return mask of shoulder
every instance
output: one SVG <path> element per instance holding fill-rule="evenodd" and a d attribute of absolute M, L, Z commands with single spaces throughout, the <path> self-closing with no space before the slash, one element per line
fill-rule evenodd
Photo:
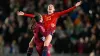
<path fill-rule="evenodd" d="M 61 12 L 56 12 L 53 14 L 59 14 Z"/>
<path fill-rule="evenodd" d="M 48 14 L 43 14 L 42 17 L 46 17 L 47 15 Z"/>
<path fill-rule="evenodd" d="M 45 31 L 45 29 L 42 23 L 39 23 L 38 26 L 39 30 L 44 31 Z"/>
<path fill-rule="evenodd" d="M 39 28 L 43 28 L 41 29 L 45 28 L 43 27 L 43 23 L 38 23 Z"/>
<path fill-rule="evenodd" d="M 55 16 L 59 14 L 61 12 L 55 12 L 51 15 L 54 16 Z"/>
<path fill-rule="evenodd" d="M 37 24 L 38 27 L 43 27 L 43 24 L 39 22 Z"/>

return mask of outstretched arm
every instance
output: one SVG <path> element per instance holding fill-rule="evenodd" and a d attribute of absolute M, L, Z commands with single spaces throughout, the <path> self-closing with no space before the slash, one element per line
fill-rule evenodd
<path fill-rule="evenodd" d="M 21 11 L 19 11 L 18 10 L 17 15 L 24 16 L 35 18 L 33 17 L 36 15 L 32 14 L 28 14 Z"/>
<path fill-rule="evenodd" d="M 63 15 L 70 12 L 80 5 L 81 5 L 82 1 L 78 2 L 75 4 L 76 5 L 66 10 L 59 12 L 58 13 L 59 16 Z"/>

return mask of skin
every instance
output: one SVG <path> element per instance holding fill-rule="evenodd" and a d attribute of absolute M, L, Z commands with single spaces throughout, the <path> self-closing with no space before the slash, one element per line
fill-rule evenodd
<path fill-rule="evenodd" d="M 55 10 L 54 5 L 50 4 L 49 3 L 48 8 L 47 10 L 49 15 L 53 13 L 54 13 Z"/>
<path fill-rule="evenodd" d="M 33 48 L 34 46 L 33 37 L 29 43 L 29 48 Z"/>

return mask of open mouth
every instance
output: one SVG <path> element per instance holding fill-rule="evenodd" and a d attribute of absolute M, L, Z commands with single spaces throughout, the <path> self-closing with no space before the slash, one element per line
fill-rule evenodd
<path fill-rule="evenodd" d="M 53 9 L 48 9 L 51 10 Z"/>

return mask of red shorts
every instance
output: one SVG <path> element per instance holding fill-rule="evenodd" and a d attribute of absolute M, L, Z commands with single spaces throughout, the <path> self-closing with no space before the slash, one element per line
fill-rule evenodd
<path fill-rule="evenodd" d="M 40 56 L 42 56 L 43 46 L 36 46 L 36 49 L 39 55 Z M 51 43 L 48 47 L 48 51 L 47 56 L 51 56 L 50 51 L 51 46 L 52 47 Z"/>

